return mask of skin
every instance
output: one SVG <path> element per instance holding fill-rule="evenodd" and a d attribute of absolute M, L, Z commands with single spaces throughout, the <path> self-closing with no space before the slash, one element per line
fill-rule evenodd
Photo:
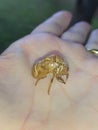
<path fill-rule="evenodd" d="M 6 50 L 1 54 L 0 59 L 0 130 L 61 130 L 98 130 L 98 69 L 98 57 L 88 52 L 86 48 L 98 48 L 98 30 L 93 30 L 89 38 L 85 46 L 84 44 L 87 37 L 92 27 L 85 22 L 81 22 L 76 24 L 72 27 L 66 31 L 67 28 L 70 22 L 72 17 L 70 13 L 66 11 L 60 11 L 40 25 L 30 34 L 21 39 L 20 39 L 15 42 Z M 56 80 L 54 80 L 51 90 L 50 95 L 47 94 L 48 87 L 51 77 L 51 75 L 46 78 L 42 79 L 36 87 L 35 84 L 35 80 L 32 76 L 32 67 L 35 61 L 39 58 L 52 53 L 59 53 L 63 55 L 66 61 L 69 65 L 69 76 L 68 80 L 65 85 L 64 85 Z"/>

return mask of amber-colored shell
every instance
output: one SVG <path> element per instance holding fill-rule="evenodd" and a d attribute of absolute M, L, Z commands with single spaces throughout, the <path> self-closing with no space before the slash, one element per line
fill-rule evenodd
<path fill-rule="evenodd" d="M 66 84 L 65 83 L 65 82 L 63 78 L 61 77 L 65 75 L 66 75 L 66 79 L 68 79 L 68 75 L 69 75 L 68 73 L 69 69 L 68 64 L 66 64 L 64 63 L 64 59 L 58 55 L 53 56 L 47 57 L 46 58 L 33 65 L 32 72 L 33 77 L 37 79 L 35 84 L 36 86 L 39 80 L 44 78 L 47 77 L 48 74 L 52 73 L 53 75 L 53 76 L 50 82 L 48 90 L 48 95 L 50 92 L 51 86 L 53 82 L 55 76 L 56 78 L 59 82 Z"/>

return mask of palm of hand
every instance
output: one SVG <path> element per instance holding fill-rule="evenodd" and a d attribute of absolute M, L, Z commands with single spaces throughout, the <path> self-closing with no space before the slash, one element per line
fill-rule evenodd
<path fill-rule="evenodd" d="M 93 67 L 97 66 L 98 62 L 97 58 L 87 52 L 82 45 L 69 43 L 49 34 L 37 34 L 32 36 L 27 36 L 27 40 L 22 39 L 21 44 L 17 40 L 17 45 L 12 49 L 15 50 L 20 48 L 18 53 L 14 51 L 11 54 L 5 55 L 3 61 L 1 58 L 1 65 L 0 69 L 2 69 L 2 76 L 0 76 L 0 84 L 2 92 L 7 93 L 6 97 L 6 101 L 2 103 L 2 107 L 8 103 L 10 107 L 6 110 L 1 109 L 3 114 L 4 113 L 9 116 L 5 119 L 6 122 L 6 119 L 13 121 L 13 125 L 9 126 L 11 130 L 16 128 L 17 130 L 26 117 L 26 119 L 23 125 L 27 129 L 33 129 L 38 130 L 45 129 L 49 130 L 54 129 L 58 129 L 64 130 L 65 128 L 69 130 L 80 130 L 89 128 L 89 130 L 94 126 L 96 130 L 97 126 L 97 121 L 98 115 L 97 108 L 98 110 L 97 101 L 97 85 L 98 81 L 97 72 L 93 72 Z M 52 53 L 54 52 L 56 53 L 61 52 L 65 56 L 69 65 L 69 78 L 66 85 L 59 83 L 55 80 L 52 85 L 53 86 L 51 90 L 50 95 L 47 94 L 48 86 L 50 80 L 49 76 L 38 83 L 38 86 L 35 87 L 34 82 L 35 84 L 35 78 L 34 80 L 31 73 L 32 69 L 32 66 L 35 60 L 41 56 Z M 14 128 L 14 126 L 18 119 L 19 124 Z M 15 120 L 8 118 L 13 116 Z M 28 111 L 30 112 L 28 118 L 27 117 Z M 6 62 L 6 56 L 8 60 Z M 5 64 L 7 64 L 7 69 Z M 81 51 L 81 55 L 79 54 Z"/>

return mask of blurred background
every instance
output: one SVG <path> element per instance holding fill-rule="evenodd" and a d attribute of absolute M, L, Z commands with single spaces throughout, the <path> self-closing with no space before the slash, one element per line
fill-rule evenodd
<path fill-rule="evenodd" d="M 49 17 L 54 13 L 60 10 L 66 10 L 73 11 L 73 9 L 75 5 L 75 0 L 15 0 L 0 0 L 0 53 L 4 51 L 11 43 L 20 38 L 28 34 L 39 24 Z M 93 21 L 93 28 L 97 28 L 98 26 L 98 19 L 97 15 L 96 15 Z"/>

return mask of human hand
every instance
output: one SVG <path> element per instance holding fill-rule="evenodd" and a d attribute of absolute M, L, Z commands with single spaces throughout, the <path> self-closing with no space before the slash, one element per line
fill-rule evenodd
<path fill-rule="evenodd" d="M 97 120 L 98 116 L 97 108 L 98 110 L 97 94 L 98 74 L 97 76 L 98 68 L 98 58 L 86 50 L 85 48 L 97 48 L 98 37 L 97 37 L 98 31 L 94 31 L 90 37 L 90 39 L 86 45 L 87 46 L 83 46 L 83 45 L 87 37 L 91 27 L 87 23 L 83 22 L 78 23 L 71 28 L 64 32 L 68 26 L 70 22 L 71 18 L 71 14 L 67 12 L 59 12 L 48 20 L 43 23 L 36 28 L 32 33 L 21 39 L 15 42 L 1 55 L 0 60 L 0 123 L 0 129 L 5 130 L 53 130 L 66 130 L 64 129 L 71 130 L 98 130 Z M 49 76 L 39 82 L 37 86 L 35 86 L 35 80 L 32 76 L 32 67 L 35 60 L 46 55 L 52 53 L 56 52 L 61 53 L 65 58 L 69 65 L 69 76 L 68 80 L 65 85 L 62 84 L 55 80 L 54 80 L 50 94 L 47 93 L 48 87 L 50 80 Z M 96 68 L 96 71 L 93 69 Z"/>

